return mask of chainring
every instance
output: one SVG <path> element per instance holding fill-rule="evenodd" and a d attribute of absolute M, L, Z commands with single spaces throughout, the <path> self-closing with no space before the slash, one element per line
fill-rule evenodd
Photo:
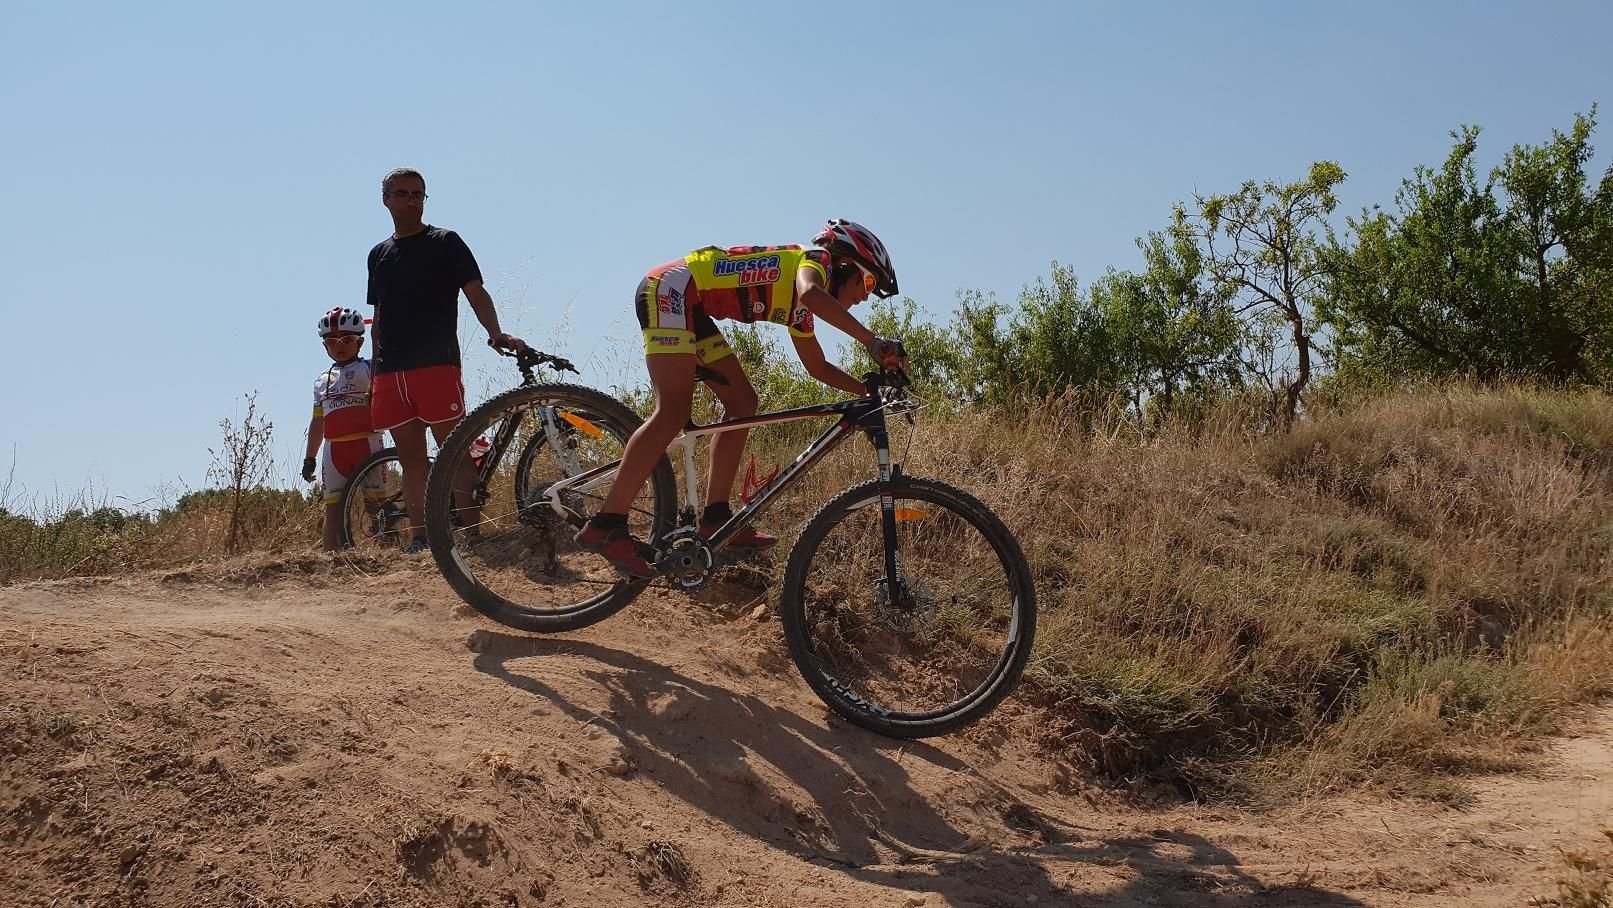
<path fill-rule="evenodd" d="M 656 567 L 658 574 L 680 589 L 691 591 L 699 589 L 705 585 L 715 570 L 716 560 L 712 551 L 694 527 L 683 527 L 673 531 L 662 538 L 657 553 Z"/>

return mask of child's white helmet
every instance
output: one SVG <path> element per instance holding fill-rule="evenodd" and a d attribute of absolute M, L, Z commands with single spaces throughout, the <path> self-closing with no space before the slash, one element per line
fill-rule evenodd
<path fill-rule="evenodd" d="M 361 335 L 365 333 L 365 325 L 363 317 L 357 310 L 341 307 L 334 307 L 321 317 L 318 324 L 318 331 L 321 338 L 339 334 L 356 334 Z"/>

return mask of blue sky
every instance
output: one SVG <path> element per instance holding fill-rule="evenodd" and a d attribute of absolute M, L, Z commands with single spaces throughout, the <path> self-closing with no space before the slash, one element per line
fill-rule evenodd
<path fill-rule="evenodd" d="M 1441 161 L 1458 124 L 1478 123 L 1486 166 L 1517 142 L 1538 143 L 1613 92 L 1613 5 L 1598 3 L 868 3 L 864 4 L 630 3 L 47 3 L 12 1 L 0 34 L 0 166 L 8 177 L 0 223 L 0 382 L 0 482 L 13 461 L 12 505 L 68 500 L 84 491 L 130 505 L 203 484 L 221 418 L 237 418 L 249 390 L 276 425 L 275 453 L 288 483 L 299 461 L 314 377 L 326 364 L 313 325 L 328 307 L 363 305 L 366 251 L 391 231 L 377 183 L 392 166 L 415 166 L 428 177 L 427 222 L 457 229 L 475 251 L 507 329 L 586 365 L 585 380 L 603 385 L 638 382 L 642 372 L 629 298 L 643 271 L 699 245 L 804 242 L 827 216 L 851 217 L 879 232 L 894 256 L 903 290 L 935 321 L 945 320 L 962 288 L 1012 297 L 1058 259 L 1090 280 L 1108 267 L 1138 267 L 1134 237 L 1165 225 L 1172 203 L 1194 192 L 1229 191 L 1246 179 L 1299 179 L 1314 159 L 1337 159 L 1348 172 L 1340 212 L 1385 203 L 1415 165 Z M 485 350 L 467 305 L 460 321 L 472 402 L 514 377 Z"/>

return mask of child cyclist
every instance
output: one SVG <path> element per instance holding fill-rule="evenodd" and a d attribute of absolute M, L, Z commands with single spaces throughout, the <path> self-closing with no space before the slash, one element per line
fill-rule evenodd
<path fill-rule="evenodd" d="M 340 549 L 341 501 L 346 482 L 360 462 L 383 446 L 381 434 L 373 430 L 370 417 L 371 387 L 371 363 L 358 355 L 364 340 L 365 322 L 358 311 L 337 306 L 320 318 L 317 328 L 333 364 L 315 380 L 313 412 L 308 431 L 306 454 L 301 475 L 309 483 L 315 480 L 315 454 L 322 451 L 319 472 L 324 490 L 323 546 L 328 552 Z"/>
<path fill-rule="evenodd" d="M 808 373 L 821 382 L 854 395 L 866 393 L 858 380 L 827 360 L 813 331 L 819 318 L 861 343 L 884 369 L 906 367 L 895 343 L 875 335 L 849 312 L 872 293 L 884 299 L 898 292 L 895 272 L 885 247 L 873 233 L 853 222 L 835 218 L 813 238 L 810 250 L 799 246 L 706 247 L 649 271 L 634 296 L 656 405 L 650 417 L 629 439 L 614 483 L 602 507 L 577 534 L 578 545 L 601 554 L 619 571 L 637 579 L 655 576 L 652 550 L 628 532 L 626 512 L 663 453 L 689 420 L 697 365 L 721 378 L 705 379 L 729 419 L 756 414 L 757 394 L 713 320 L 766 321 L 787 325 L 797 354 Z M 748 431 L 736 430 L 719 434 L 711 447 L 706 503 L 699 530 L 707 538 L 733 515 L 729 498 Z M 748 527 L 735 534 L 731 546 L 760 549 L 777 543 L 777 538 Z"/>

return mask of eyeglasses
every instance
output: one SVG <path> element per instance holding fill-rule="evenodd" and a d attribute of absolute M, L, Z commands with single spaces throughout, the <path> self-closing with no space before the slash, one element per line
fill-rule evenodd
<path fill-rule="evenodd" d="M 389 195 L 392 199 L 415 201 L 423 201 L 430 197 L 424 191 L 420 191 L 397 189 L 389 191 Z"/>
<path fill-rule="evenodd" d="M 361 335 L 355 334 L 335 334 L 326 336 L 323 340 L 327 344 L 344 344 L 350 342 L 355 342 L 361 339 Z"/>
<path fill-rule="evenodd" d="M 878 278 L 859 262 L 853 261 L 853 263 L 863 275 L 864 288 L 870 293 L 874 292 L 879 283 Z"/>

